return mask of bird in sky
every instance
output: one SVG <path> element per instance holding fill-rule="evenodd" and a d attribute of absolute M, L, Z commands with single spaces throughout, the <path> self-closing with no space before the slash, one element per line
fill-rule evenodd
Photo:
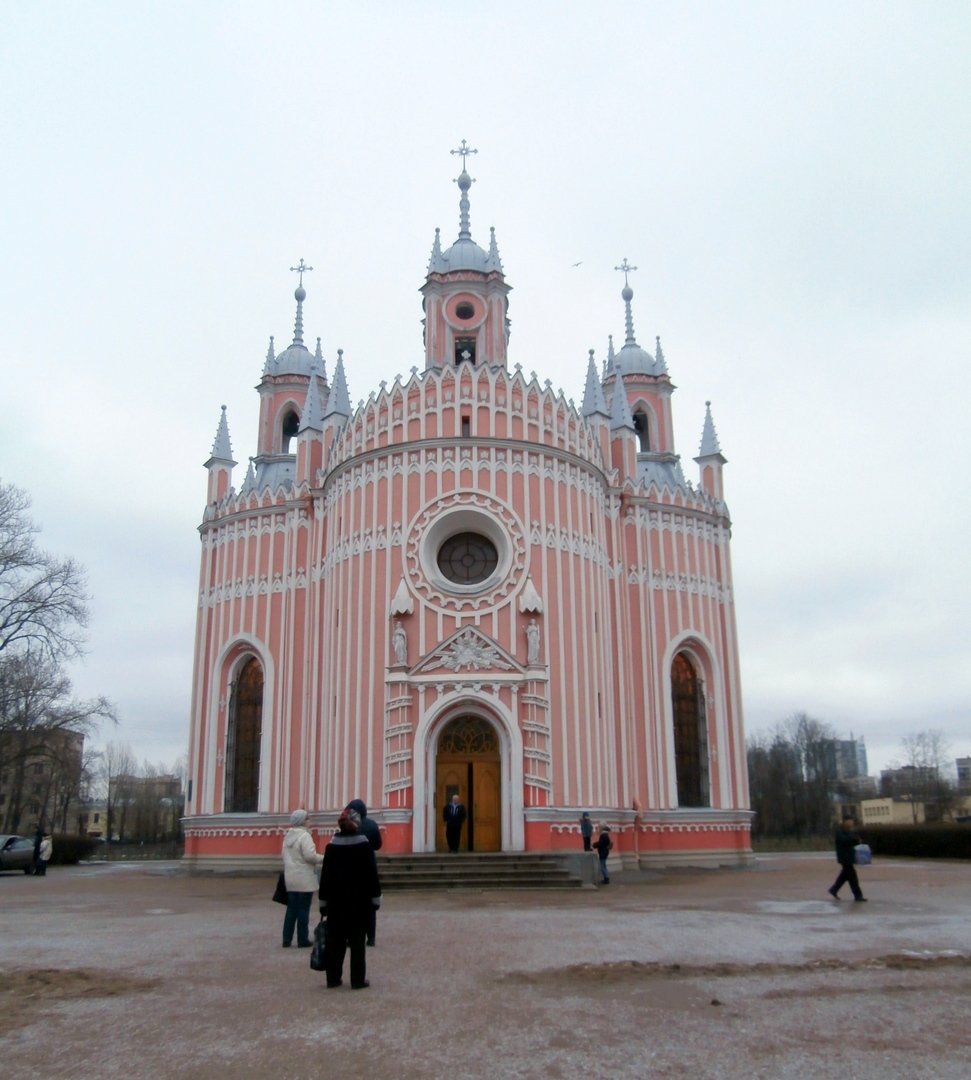
<path fill-rule="evenodd" d="M 572 264 L 572 268 L 574 268 L 578 267 L 582 264 L 582 260 Z"/>

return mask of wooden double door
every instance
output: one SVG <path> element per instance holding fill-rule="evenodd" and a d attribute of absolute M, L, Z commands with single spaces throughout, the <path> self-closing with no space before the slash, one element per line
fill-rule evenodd
<path fill-rule="evenodd" d="M 482 852 L 499 851 L 501 847 L 501 774 L 499 744 L 495 730 L 481 717 L 464 716 L 451 721 L 441 735 L 436 758 L 436 851 L 447 851 L 443 811 L 456 793 L 466 809 L 467 817 L 462 832 L 460 850 Z"/>

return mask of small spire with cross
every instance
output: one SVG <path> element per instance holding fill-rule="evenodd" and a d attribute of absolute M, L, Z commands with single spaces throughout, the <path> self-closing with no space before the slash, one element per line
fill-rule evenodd
<path fill-rule="evenodd" d="M 470 177 L 466 170 L 466 160 L 469 154 L 477 154 L 478 150 L 469 147 L 463 138 L 461 145 L 458 149 L 450 150 L 450 154 L 457 154 L 462 156 L 462 172 L 455 180 L 460 190 L 460 222 L 459 239 L 471 239 L 470 222 L 470 204 L 468 196 L 468 192 L 475 179 Z"/>
<path fill-rule="evenodd" d="M 302 281 L 303 273 L 313 271 L 313 266 L 306 266 L 302 257 L 300 258 L 299 265 L 290 268 L 290 272 L 298 272 L 299 276 L 299 280 L 298 284 L 302 287 Z"/>
<path fill-rule="evenodd" d="M 625 256 L 621 264 L 614 269 L 625 273 L 625 285 L 621 294 L 625 304 L 626 339 L 625 345 L 636 345 L 632 314 L 631 301 L 634 295 L 629 283 L 628 276 L 630 272 L 636 271 L 637 267 L 629 264 L 628 260 Z"/>

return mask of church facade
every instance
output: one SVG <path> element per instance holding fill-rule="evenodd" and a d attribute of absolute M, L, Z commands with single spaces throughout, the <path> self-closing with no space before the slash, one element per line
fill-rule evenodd
<path fill-rule="evenodd" d="M 591 351 L 581 408 L 508 362 L 508 288 L 493 231 L 487 248 L 473 241 L 464 143 L 458 238 L 444 250 L 437 229 L 422 293 L 425 363 L 351 408 L 342 353 L 328 379 L 319 339 L 313 352 L 303 342 L 303 272 L 297 289 L 294 339 L 280 354 L 271 342 L 261 380 L 256 451 L 237 490 L 225 407 L 208 462 L 194 665 L 185 830 L 187 860 L 198 867 L 239 866 L 275 859 L 292 809 L 306 807 L 319 842 L 331 836 L 338 813 L 352 797 L 364 798 L 390 852 L 445 851 L 442 809 L 456 793 L 469 810 L 461 847 L 475 851 L 578 850 L 580 812 L 610 825 L 616 852 L 626 864 L 738 862 L 750 855 L 748 796 L 723 456 L 707 408 L 694 484 L 685 478 L 675 445 L 670 398 L 674 390 L 660 344 L 646 351 L 635 340 L 631 289 L 624 260 L 625 342 L 598 368 Z"/>

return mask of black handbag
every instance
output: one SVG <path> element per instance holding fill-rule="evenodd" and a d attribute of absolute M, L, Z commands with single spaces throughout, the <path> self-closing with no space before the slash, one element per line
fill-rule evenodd
<path fill-rule="evenodd" d="M 309 961 L 311 969 L 318 971 L 326 971 L 327 925 L 326 919 L 322 918 L 314 930 L 312 947 Z"/>
<path fill-rule="evenodd" d="M 288 891 L 286 887 L 284 872 L 280 872 L 277 881 L 275 889 L 272 897 L 272 901 L 286 905 L 288 902 Z"/>

